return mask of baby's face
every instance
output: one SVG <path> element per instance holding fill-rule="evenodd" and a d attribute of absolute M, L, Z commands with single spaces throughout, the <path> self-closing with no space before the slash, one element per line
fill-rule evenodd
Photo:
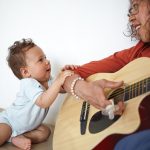
<path fill-rule="evenodd" d="M 29 76 L 37 80 L 41 83 L 47 82 L 50 78 L 51 66 L 49 60 L 48 61 L 44 53 L 40 47 L 36 46 L 33 47 L 26 52 L 26 60 L 28 73 L 31 75 Z"/>

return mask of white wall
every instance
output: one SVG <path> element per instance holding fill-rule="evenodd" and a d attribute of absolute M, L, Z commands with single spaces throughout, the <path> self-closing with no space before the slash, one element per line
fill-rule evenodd
<path fill-rule="evenodd" d="M 6 60 L 7 53 L 7 49 L 15 40 L 19 40 L 23 38 L 32 38 L 45 52 L 50 59 L 52 63 L 53 75 L 56 75 L 59 69 L 65 64 L 81 64 L 86 63 L 93 60 L 97 60 L 105 57 L 113 53 L 113 52 L 127 48 L 134 44 L 134 42 L 130 42 L 130 38 L 125 37 L 122 33 L 126 31 L 128 19 L 127 16 L 128 4 L 128 0 L 58 0 L 0 0 L 0 57 L 1 55 L 0 64 L 1 68 L 0 79 L 0 107 L 6 108 L 12 103 L 15 98 L 16 93 L 19 87 L 19 80 L 14 76 L 9 68 L 8 68 Z M 63 96 L 60 96 L 51 108 L 47 119 L 45 120 L 54 124 L 58 109 L 63 100 Z"/>

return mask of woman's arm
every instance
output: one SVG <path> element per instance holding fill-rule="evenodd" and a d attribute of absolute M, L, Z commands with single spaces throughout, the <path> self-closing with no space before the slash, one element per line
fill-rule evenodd
<path fill-rule="evenodd" d="M 115 82 L 102 79 L 103 80 L 99 80 L 92 82 L 88 82 L 84 80 L 77 80 L 75 84 L 74 85 L 73 90 L 75 94 L 76 95 L 82 99 L 89 102 L 90 104 L 99 109 L 101 108 L 105 108 L 108 105 L 112 103 L 105 97 L 104 90 L 106 88 L 115 88 L 120 87 L 123 83 L 122 81 L 118 82 Z M 74 75 L 67 77 L 65 81 L 63 86 L 64 88 L 67 92 L 72 94 L 71 89 L 71 87 L 72 83 L 77 79 L 75 78 L 79 78 L 79 76 L 78 74 L 74 74 Z"/>

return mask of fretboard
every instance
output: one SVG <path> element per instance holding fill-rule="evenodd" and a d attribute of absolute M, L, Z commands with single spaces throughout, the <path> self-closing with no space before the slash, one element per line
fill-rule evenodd
<path fill-rule="evenodd" d="M 131 85 L 126 87 L 124 90 L 124 101 L 126 101 L 133 98 L 143 94 L 149 91 L 150 91 L 150 77 L 148 78 L 147 78 L 138 82 L 135 83 Z"/>

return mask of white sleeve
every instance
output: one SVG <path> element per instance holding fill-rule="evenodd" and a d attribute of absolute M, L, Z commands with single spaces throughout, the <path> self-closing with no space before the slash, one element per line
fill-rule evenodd
<path fill-rule="evenodd" d="M 22 90 L 24 91 L 24 95 L 30 100 L 34 102 L 35 102 L 38 96 L 42 94 L 44 90 L 39 82 L 34 79 L 30 78 L 29 78 L 22 80 L 21 87 L 22 88 L 24 88 Z"/>

